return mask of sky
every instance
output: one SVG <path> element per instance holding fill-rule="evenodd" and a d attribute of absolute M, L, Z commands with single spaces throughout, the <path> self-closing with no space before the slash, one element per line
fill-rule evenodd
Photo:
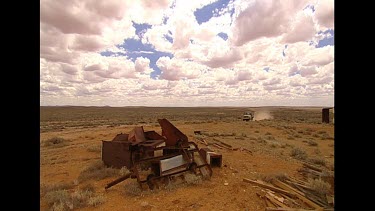
<path fill-rule="evenodd" d="M 334 106 L 334 0 L 202 0 L 198 1 L 168 0 L 41 0 L 40 5 L 40 106 L 72 105 L 83 106 L 241 106 L 247 107 L 264 106 Z"/>

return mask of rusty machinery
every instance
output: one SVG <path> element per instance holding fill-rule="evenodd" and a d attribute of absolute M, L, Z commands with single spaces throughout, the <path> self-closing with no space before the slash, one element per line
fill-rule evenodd
<path fill-rule="evenodd" d="M 154 131 L 144 131 L 142 127 L 136 127 L 128 134 L 119 134 L 111 141 L 102 141 L 102 159 L 105 165 L 112 167 L 119 168 L 126 166 L 131 172 L 107 184 L 105 190 L 129 178 L 135 178 L 143 189 L 148 186 L 152 190 L 161 183 L 169 182 L 171 177 L 182 174 L 189 171 L 197 175 L 201 175 L 204 179 L 211 178 L 212 171 L 210 166 L 200 152 L 198 146 L 193 142 L 188 142 L 188 137 L 179 130 L 166 119 L 157 119 L 162 129 L 162 136 Z"/>

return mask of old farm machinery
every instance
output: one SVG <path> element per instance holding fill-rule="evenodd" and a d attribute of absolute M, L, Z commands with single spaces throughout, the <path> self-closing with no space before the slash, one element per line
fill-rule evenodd
<path fill-rule="evenodd" d="M 162 136 L 154 131 L 144 131 L 142 127 L 136 127 L 128 134 L 119 134 L 111 141 L 102 141 L 102 159 L 105 165 L 110 167 L 121 168 L 125 166 L 131 171 L 127 174 L 107 184 L 105 190 L 129 178 L 133 178 L 137 180 L 141 188 L 148 188 L 153 189 L 161 184 L 165 184 L 175 177 L 182 176 L 186 173 L 190 172 L 203 178 L 207 179 L 211 177 L 212 171 L 210 166 L 201 154 L 197 145 L 193 142 L 188 141 L 188 137 L 184 134 L 166 119 L 157 119 L 162 129 Z"/>

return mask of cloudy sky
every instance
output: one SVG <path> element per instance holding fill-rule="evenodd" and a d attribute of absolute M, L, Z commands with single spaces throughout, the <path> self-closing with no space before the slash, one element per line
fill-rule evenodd
<path fill-rule="evenodd" d="M 40 0 L 40 105 L 131 106 L 334 106 L 334 4 L 332 0 L 156 0 Z"/>

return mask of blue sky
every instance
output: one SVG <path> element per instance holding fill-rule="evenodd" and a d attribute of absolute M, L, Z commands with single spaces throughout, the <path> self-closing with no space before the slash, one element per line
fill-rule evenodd
<path fill-rule="evenodd" d="M 324 1 L 302 0 L 293 5 L 288 1 L 276 2 L 235 0 L 197 1 L 163 0 L 152 3 L 122 0 L 111 2 L 106 6 L 90 2 L 77 5 L 60 1 L 44 0 L 41 10 L 41 104 L 46 105 L 72 104 L 87 105 L 142 105 L 146 101 L 134 97 L 134 93 L 142 93 L 145 99 L 149 96 L 158 96 L 163 100 L 145 103 L 151 106 L 174 105 L 178 106 L 217 105 L 249 106 L 254 105 L 310 105 L 313 101 L 318 105 L 333 106 L 334 80 L 333 59 L 334 45 L 333 0 Z M 116 102 L 108 96 L 125 97 L 127 101 Z M 73 8 L 82 15 L 70 13 Z M 245 94 L 246 90 L 252 90 L 251 94 Z M 85 92 L 80 86 L 85 83 Z M 104 95 L 100 90 L 106 90 Z M 228 105 L 228 98 L 232 99 Z"/>

